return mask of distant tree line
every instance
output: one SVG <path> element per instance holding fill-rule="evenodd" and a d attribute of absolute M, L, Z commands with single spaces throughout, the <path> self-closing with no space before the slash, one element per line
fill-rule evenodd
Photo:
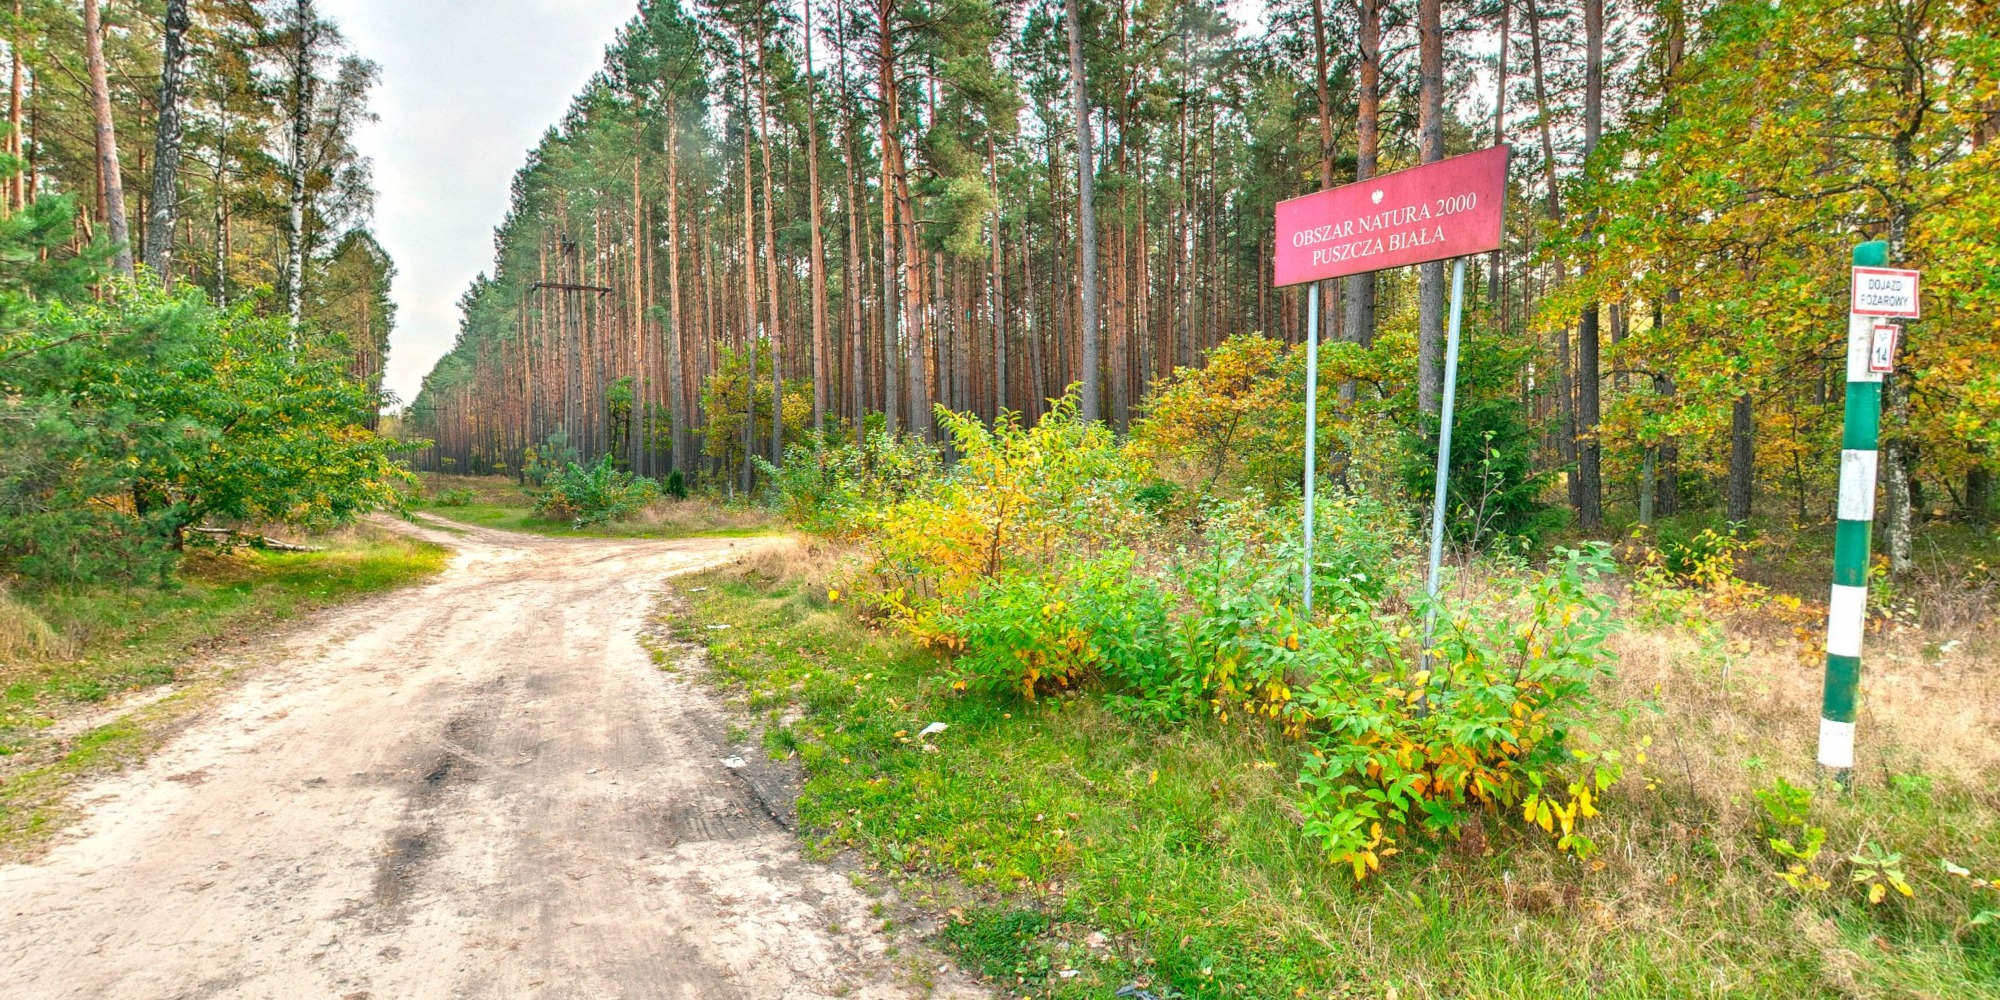
<path fill-rule="evenodd" d="M 2000 389 L 1991 322 L 2000 272 L 1986 226 L 1995 209 L 1995 19 L 1990 4 L 1735 0 L 1556 5 L 1530 0 L 1283 0 L 1266 5 L 1264 31 L 1248 31 L 1217 0 L 809 0 L 794 4 L 646 0 L 608 50 L 605 64 L 517 174 L 493 269 L 465 292 L 460 340 L 428 377 L 411 418 L 437 445 L 427 461 L 466 472 L 514 469 L 549 441 L 653 475 L 669 469 L 744 486 L 793 439 L 876 427 L 936 439 L 935 404 L 989 418 L 1011 408 L 1033 419 L 1074 383 L 1084 415 L 1124 432 L 1159 380 L 1242 332 L 1297 344 L 1305 328 L 1302 289 L 1271 289 L 1273 205 L 1281 199 L 1505 141 L 1515 148 L 1507 246 L 1473 269 L 1469 339 L 1527 434 L 1535 468 L 1560 472 L 1576 521 L 1594 531 L 1610 511 L 1647 521 L 1697 506 L 1741 522 L 1753 512 L 1827 517 L 1838 472 L 1848 248 L 1864 238 L 1890 238 L 1898 261 L 1929 269 L 1929 300 L 1890 389 L 1889 553 L 1905 564 L 1912 518 L 1989 510 Z M 1420 428 L 1441 397 L 1446 269 L 1434 266 L 1327 283 L 1328 389 L 1357 420 L 1373 409 Z"/>

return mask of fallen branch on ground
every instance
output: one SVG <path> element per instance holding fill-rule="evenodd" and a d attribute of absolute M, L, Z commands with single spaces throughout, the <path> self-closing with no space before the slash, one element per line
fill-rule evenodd
<path fill-rule="evenodd" d="M 234 529 L 210 527 L 195 527 L 188 530 L 230 541 L 243 541 L 255 547 L 277 551 L 294 552 L 315 552 L 322 551 L 320 547 L 302 545 L 255 533 L 239 531 Z"/>

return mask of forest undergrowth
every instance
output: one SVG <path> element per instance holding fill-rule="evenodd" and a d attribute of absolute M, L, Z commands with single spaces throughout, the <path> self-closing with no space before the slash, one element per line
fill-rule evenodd
<path fill-rule="evenodd" d="M 775 529 L 779 522 L 761 505 L 728 502 L 700 494 L 674 497 L 653 481 L 630 476 L 623 490 L 633 496 L 587 507 L 592 516 L 586 522 L 575 507 L 551 512 L 546 487 L 531 487 L 504 476 L 468 476 L 434 473 L 424 474 L 425 492 L 412 506 L 464 524 L 555 537 L 655 538 L 755 536 Z M 576 474 L 589 475 L 587 468 Z"/>
<path fill-rule="evenodd" d="M 809 775 L 799 813 L 816 851 L 860 850 L 868 873 L 945 916 L 945 938 L 1010 996 L 1095 997 L 1127 982 L 1183 996 L 2000 996 L 2000 755 L 1989 741 L 2000 699 L 1990 575 L 1977 561 L 1939 579 L 1885 586 L 1871 617 L 1861 758 L 1852 792 L 1824 783 L 1814 763 L 1824 604 L 1750 578 L 1799 556 L 1726 530 L 1652 529 L 1618 544 L 1557 545 L 1525 515 L 1511 536 L 1479 518 L 1481 490 L 1453 497 L 1459 556 L 1438 602 L 1424 599 L 1414 517 L 1369 490 L 1394 470 L 1353 460 L 1350 491 L 1329 484 L 1319 521 L 1313 613 L 1300 606 L 1296 495 L 1257 490 L 1254 463 L 1223 461 L 1207 479 L 1199 439 L 1144 425 L 1125 443 L 1061 407 L 1033 429 L 945 416 L 953 457 L 886 437 L 791 455 L 772 491 L 807 540 L 683 586 L 692 604 L 681 634 L 708 644 L 718 683 L 762 724 L 772 754 L 798 756 Z M 1947 617 L 1917 613 L 1929 591 L 1986 593 Z M 1423 617 L 1436 610 L 1437 641 L 1423 648 Z"/>

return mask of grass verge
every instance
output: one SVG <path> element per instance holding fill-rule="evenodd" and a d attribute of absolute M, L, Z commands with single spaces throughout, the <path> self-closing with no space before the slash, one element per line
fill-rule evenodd
<path fill-rule="evenodd" d="M 1562 858 L 1500 818 L 1456 845 L 1409 843 L 1381 877 L 1358 887 L 1301 832 L 1291 804 L 1298 746 L 1264 727 L 1205 722 L 1164 730 L 1126 722 L 1089 694 L 1024 705 L 952 693 L 947 663 L 898 636 L 869 629 L 832 599 L 822 559 L 795 550 L 684 582 L 691 609 L 676 625 L 681 637 L 709 645 L 715 681 L 738 707 L 761 716 L 772 754 L 798 754 L 808 776 L 798 815 L 812 851 L 860 850 L 868 864 L 947 917 L 945 936 L 966 961 L 1013 997 L 1101 998 L 1128 981 L 1189 997 L 2000 997 L 2000 926 L 1971 923 L 1981 908 L 2000 910 L 2000 894 L 1941 871 L 1944 859 L 2000 878 L 2000 803 L 1986 758 L 1927 756 L 1938 725 L 1990 725 L 1991 706 L 1969 722 L 1863 719 L 1883 744 L 1852 796 L 1815 795 L 1811 821 L 1828 831 L 1828 858 L 1876 844 L 1905 855 L 1913 895 L 1870 907 L 1846 880 L 1804 896 L 1784 886 L 1752 793 L 1782 775 L 1810 786 L 1810 719 L 1816 700 L 1792 704 L 1813 678 L 1782 639 L 1760 654 L 1664 628 L 1623 637 L 1624 665 L 1599 729 L 1606 743 L 1654 746 L 1605 803 L 1596 860 Z M 2000 688 L 1992 662 L 1959 662 L 1973 696 Z M 1917 711 L 1891 694 L 1880 700 L 1891 709 Z"/>
<path fill-rule="evenodd" d="M 29 641 L 12 642 L 0 664 L 0 856 L 29 850 L 67 819 L 64 794 L 78 779 L 135 761 L 165 738 L 171 723 L 212 694 L 233 670 L 201 661 L 307 612 L 421 580 L 444 569 L 447 549 L 370 527 L 358 527 L 316 540 L 322 551 L 301 553 L 242 550 L 228 554 L 191 554 L 167 586 L 103 586 L 20 591 L 0 597 L 0 616 Z M 122 712 L 110 703 L 120 696 L 139 696 L 138 707 Z"/>
<path fill-rule="evenodd" d="M 427 490 L 419 508 L 450 520 L 481 527 L 555 537 L 638 538 L 753 537 L 775 533 L 780 528 L 771 514 L 754 507 L 725 504 L 702 496 L 663 501 L 620 521 L 585 527 L 541 517 L 535 511 L 535 496 L 512 480 L 497 476 L 476 477 L 431 473 L 425 475 Z M 449 494 L 453 502 L 440 502 Z"/>

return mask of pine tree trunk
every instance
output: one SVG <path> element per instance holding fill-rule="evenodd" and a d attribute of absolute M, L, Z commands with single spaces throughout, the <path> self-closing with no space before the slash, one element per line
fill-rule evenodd
<path fill-rule="evenodd" d="M 1494 145 L 1504 145 L 1506 133 L 1505 127 L 1511 11 L 1511 0 L 1500 0 L 1499 47 L 1496 68 L 1496 107 L 1494 121 Z M 1504 333 L 1507 329 L 1506 302 L 1503 286 L 1503 251 L 1497 250 L 1491 254 L 1489 262 L 1488 293 L 1495 317 L 1496 328 Z"/>
<path fill-rule="evenodd" d="M 783 433 L 783 409 L 782 398 L 783 368 L 781 352 L 780 305 L 777 258 L 778 250 L 773 219 L 772 168 L 769 134 L 768 93 L 768 76 L 766 68 L 766 40 L 760 36 L 758 46 L 758 100 L 759 104 L 758 135 L 763 167 L 763 195 L 764 256 L 767 282 L 768 332 L 772 368 L 773 407 L 770 442 L 770 461 L 774 466 L 782 463 Z"/>
<path fill-rule="evenodd" d="M 648 379 L 644 343 L 644 256 L 641 250 L 645 241 L 644 207 L 641 191 L 641 158 L 637 150 L 642 148 L 635 140 L 632 179 L 632 223 L 630 312 L 633 376 L 632 407 L 628 420 L 630 467 L 635 474 L 647 475 L 646 460 Z"/>
<path fill-rule="evenodd" d="M 1334 141 L 1327 44 L 1325 35 L 1324 0 L 1313 0 L 1311 9 L 1313 30 L 1315 81 L 1320 144 L 1319 169 L 1319 186 L 1323 190 L 1334 187 L 1334 171 L 1333 167 Z M 1334 279 L 1320 282 L 1322 313 L 1330 318 L 1335 314 L 1334 306 L 1338 285 Z M 1323 341 L 1327 339 L 1322 329 L 1311 333 Z M 1260 289 L 1262 285 L 1261 262 L 1260 257 L 1260 273 L 1257 279 Z M 1330 327 L 1332 323 L 1322 323 L 1323 328 Z"/>
<path fill-rule="evenodd" d="M 678 157 L 679 147 L 678 118 L 674 108 L 668 112 L 667 164 L 668 298 L 670 328 L 666 334 L 667 393 L 671 428 L 671 468 L 687 474 L 692 456 L 692 442 L 689 408 L 687 404 L 680 275 L 681 237 L 679 214 Z"/>
<path fill-rule="evenodd" d="M 1560 221 L 1561 213 L 1552 135 L 1551 115 L 1547 94 L 1539 11 L 1534 0 L 1530 0 L 1526 11 L 1531 47 L 1531 71 L 1535 93 L 1546 190 L 1545 210 L 1549 220 Z M 1553 331 L 1557 341 L 1559 417 L 1556 439 L 1558 457 L 1567 466 L 1576 460 L 1577 431 L 1574 387 L 1570 355 L 1570 334 L 1566 326 Z M 1581 509 L 1581 477 L 1572 469 L 1567 477 L 1567 491 L 1573 509 Z"/>
<path fill-rule="evenodd" d="M 1098 269 L 1091 122 L 1079 5 L 1083 0 L 1065 0 L 1077 137 L 1078 217 L 1081 264 L 1080 268 L 1081 416 L 1086 421 L 1100 420 L 1102 415 L 1100 396 L 1101 367 L 1098 322 Z"/>
<path fill-rule="evenodd" d="M 119 155 L 113 119 L 107 69 L 103 52 L 99 0 L 84 0 L 85 42 L 94 114 L 98 164 L 101 177 L 108 236 L 116 247 L 114 266 L 121 275 L 132 277 L 135 271 L 124 197 Z"/>
<path fill-rule="evenodd" d="M 1357 151 L 1355 180 L 1360 181 L 1375 177 L 1380 141 L 1380 88 L 1381 66 L 1380 37 L 1381 15 L 1380 0 L 1360 0 L 1358 95 L 1356 126 Z M 1375 324 L 1376 277 L 1372 272 L 1350 276 L 1347 280 L 1345 327 L 1349 339 L 1365 348 L 1373 345 Z M 1348 404 L 1356 399 L 1358 386 L 1352 381 L 1343 381 L 1339 397 Z"/>
<path fill-rule="evenodd" d="M 812 373 L 815 432 L 823 439 L 828 406 L 830 373 L 827 320 L 826 284 L 826 264 L 819 165 L 818 124 L 812 53 L 811 2 L 804 3 L 805 20 L 806 91 L 808 144 L 807 151 L 811 252 L 811 287 L 813 318 Z"/>
<path fill-rule="evenodd" d="M 908 183 L 908 169 L 900 142 L 892 149 L 893 181 L 892 199 L 895 204 L 902 249 L 901 266 L 903 281 L 904 382 L 909 408 L 908 418 L 911 429 L 926 441 L 935 440 L 936 423 L 931 411 L 930 370 L 931 327 L 926 323 L 923 250 L 917 232 L 917 219 Z"/>
<path fill-rule="evenodd" d="M 755 454 L 754 438 L 756 419 L 754 400 L 757 382 L 758 332 L 758 316 L 756 303 L 757 253 L 755 230 L 754 179 L 752 173 L 752 151 L 748 67 L 739 58 L 739 67 L 744 84 L 742 131 L 743 254 L 744 308 L 743 312 L 745 381 L 743 457 L 740 470 L 741 488 L 747 494 L 753 486 L 751 456 Z"/>
<path fill-rule="evenodd" d="M 1991 522 L 1994 494 L 1994 480 L 1992 468 L 1984 464 L 1975 464 L 1966 472 L 1964 488 L 1964 506 L 1968 521 L 1976 526 L 1985 527 Z M 1976 462 L 1983 463 L 1987 460 L 1987 450 L 1982 447 L 1969 447 L 1969 451 Z"/>
<path fill-rule="evenodd" d="M 1732 408 L 1732 418 L 1727 499 L 1727 519 L 1733 524 L 1741 526 L 1747 522 L 1752 512 L 1754 481 L 1754 450 L 1752 398 L 1746 393 L 1737 397 Z"/>
<path fill-rule="evenodd" d="M 1898 372 L 1883 379 L 1884 426 L 1897 428 L 1884 436 L 1881 457 L 1886 499 L 1886 548 L 1891 574 L 1905 576 L 1913 569 L 1915 491 L 1913 487 L 1916 445 L 1904 431 L 1908 424 L 1909 410 L 1909 375 Z"/>
<path fill-rule="evenodd" d="M 899 258 L 896 249 L 897 200 L 894 183 L 895 165 L 900 159 L 900 96 L 896 76 L 893 19 L 895 0 L 876 0 L 877 30 L 877 83 L 880 106 L 882 245 L 882 334 L 884 414 L 888 431 L 893 435 L 901 429 L 902 419 L 898 364 L 903 356 L 898 336 L 901 290 L 911 261 Z"/>
<path fill-rule="evenodd" d="M 1600 411 L 1600 307 L 1594 301 L 1585 306 L 1578 324 L 1578 476 L 1579 480 L 1578 505 L 1579 526 L 1585 530 L 1598 529 L 1602 521 L 1601 447 L 1598 438 Z M 1604 16 L 1603 0 L 1585 0 L 1585 12 L 1587 43 L 1584 154 L 1587 162 L 1598 144 L 1602 126 Z"/>
<path fill-rule="evenodd" d="M 6 144 L 7 151 L 16 159 L 17 163 L 23 162 L 23 94 L 25 83 L 22 53 L 23 41 L 19 26 L 23 23 L 23 1 L 16 0 L 13 11 L 15 29 L 10 41 L 11 79 L 9 95 L 9 119 L 10 129 Z M 7 205 L 10 211 L 23 209 L 28 203 L 28 176 L 19 165 L 8 177 Z"/>
<path fill-rule="evenodd" d="M 1420 84 L 1419 142 L 1421 163 L 1436 162 L 1444 157 L 1444 124 L 1443 31 L 1441 19 L 1441 0 L 1419 0 Z M 1443 389 L 1445 278 L 1443 261 L 1435 261 L 1419 266 L 1419 331 L 1418 390 L 1420 412 L 1436 416 L 1441 412 Z"/>
<path fill-rule="evenodd" d="M 993 334 L 993 412 L 996 420 L 1006 411 L 1008 404 L 1008 355 L 1004 269 L 1004 224 L 996 147 L 990 132 L 987 136 L 988 167 L 995 198 L 993 218 L 989 296 Z"/>

